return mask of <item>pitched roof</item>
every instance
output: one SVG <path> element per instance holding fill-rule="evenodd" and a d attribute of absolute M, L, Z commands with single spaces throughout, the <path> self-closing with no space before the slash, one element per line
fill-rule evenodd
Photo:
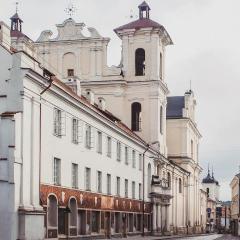
<path fill-rule="evenodd" d="M 149 10 L 151 10 L 149 6 L 146 2 L 147 1 L 143 1 L 138 7 L 139 8 L 149 8 Z"/>
<path fill-rule="evenodd" d="M 117 33 L 118 31 L 130 29 L 135 29 L 137 30 L 141 28 L 146 28 L 150 27 L 155 28 L 160 28 L 158 29 L 165 28 L 162 25 L 150 19 L 146 18 L 141 18 L 137 20 L 121 26 L 113 30 Z"/>
<path fill-rule="evenodd" d="M 169 118 L 178 118 L 183 117 L 183 115 L 182 111 L 185 106 L 185 101 L 184 96 L 175 96 L 171 97 L 167 97 L 167 110 L 166 117 Z"/>

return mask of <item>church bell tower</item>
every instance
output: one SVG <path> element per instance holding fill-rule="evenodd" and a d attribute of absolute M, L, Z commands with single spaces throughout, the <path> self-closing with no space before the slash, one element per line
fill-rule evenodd
<path fill-rule="evenodd" d="M 165 56 L 165 52 L 166 46 L 173 44 L 171 39 L 165 28 L 160 24 L 150 19 L 150 14 L 151 8 L 145 1 L 138 6 L 139 12 L 138 19 L 134 21 L 114 29 L 115 33 L 119 36 L 122 41 L 122 54 L 121 67 L 124 78 L 127 82 L 127 89 L 125 93 L 125 105 L 128 106 L 129 112 L 125 120 L 128 126 L 148 143 L 159 141 L 159 149 L 162 154 L 167 154 L 166 143 L 166 106 L 167 102 L 166 98 L 168 91 L 164 76 Z"/>

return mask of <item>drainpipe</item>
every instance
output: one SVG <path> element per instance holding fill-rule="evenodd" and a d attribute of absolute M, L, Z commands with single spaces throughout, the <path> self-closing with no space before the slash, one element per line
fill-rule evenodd
<path fill-rule="evenodd" d="M 39 202 L 41 206 L 41 197 L 40 199 L 41 193 L 41 168 L 42 152 L 42 95 L 51 87 L 54 80 L 52 78 L 53 75 L 51 75 L 49 81 L 49 85 L 44 89 L 43 90 L 40 94 L 40 106 L 39 111 L 40 109 L 39 118 Z"/>

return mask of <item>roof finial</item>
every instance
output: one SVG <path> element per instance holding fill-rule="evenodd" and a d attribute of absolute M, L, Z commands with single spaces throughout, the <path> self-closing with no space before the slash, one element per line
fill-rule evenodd
<path fill-rule="evenodd" d="M 67 14 L 68 16 L 69 14 L 69 18 L 73 18 L 72 17 L 75 13 L 77 10 L 77 8 L 73 5 L 74 4 L 70 1 L 67 8 L 64 10 Z"/>
<path fill-rule="evenodd" d="M 214 180 L 214 177 L 213 166 L 212 167 L 212 177 Z"/>
<path fill-rule="evenodd" d="M 17 1 L 15 2 L 16 6 L 16 13 L 18 13 L 18 8 L 19 2 Z"/>

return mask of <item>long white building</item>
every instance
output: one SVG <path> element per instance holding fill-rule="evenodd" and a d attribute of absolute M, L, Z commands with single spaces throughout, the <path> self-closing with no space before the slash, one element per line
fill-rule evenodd
<path fill-rule="evenodd" d="M 83 36 L 84 23 L 77 23 L 71 18 L 57 25 L 58 35 L 53 39 L 51 30 L 43 31 L 35 43 L 22 32 L 22 21 L 16 13 L 11 19 L 11 27 L 0 21 L 0 196 L 0 239 L 8 240 L 23 239 L 36 239 L 99 238 L 140 234 L 172 234 L 200 232 L 202 228 L 199 175 L 201 171 L 198 154 L 200 136 L 194 116 L 196 104 L 192 90 L 179 97 L 166 97 L 169 93 L 165 79 L 165 63 L 166 47 L 172 44 L 172 40 L 164 27 L 150 19 L 150 7 L 144 1 L 139 7 L 139 19 L 115 29 L 116 34 L 122 39 L 122 60 L 118 67 L 107 67 L 107 46 L 110 39 L 101 36 L 95 28 L 88 28 L 90 37 Z"/>

